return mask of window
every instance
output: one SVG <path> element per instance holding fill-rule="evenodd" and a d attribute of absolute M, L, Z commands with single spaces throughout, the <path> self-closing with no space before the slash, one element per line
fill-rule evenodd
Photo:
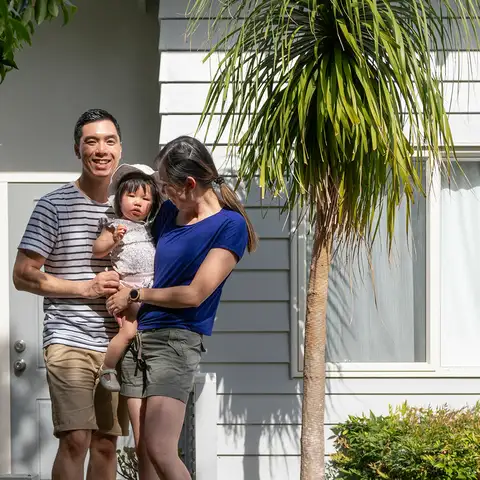
<path fill-rule="evenodd" d="M 480 284 L 477 273 L 480 269 L 480 155 L 475 152 L 464 152 L 459 166 L 454 166 L 450 183 L 437 172 L 432 175 L 427 200 L 419 196 L 413 207 L 409 226 L 410 234 L 407 239 L 405 224 L 405 206 L 401 206 L 398 212 L 392 253 L 389 259 L 383 223 L 374 246 L 371 271 L 364 252 L 352 263 L 347 252 L 339 251 L 332 261 L 329 279 L 329 295 L 327 313 L 327 375 L 368 376 L 372 375 L 405 376 L 417 375 L 428 376 L 476 376 L 480 375 L 480 355 L 477 345 L 480 334 Z M 292 360 L 291 364 L 292 376 L 301 376 L 303 368 L 303 329 L 311 240 L 304 222 L 297 226 L 295 216 L 292 220 L 293 234 L 291 262 L 292 272 Z"/>
<path fill-rule="evenodd" d="M 417 200 L 416 207 L 412 212 L 410 223 L 411 234 L 407 240 L 405 225 L 405 207 L 399 209 L 394 241 L 390 256 L 386 240 L 385 222 L 382 223 L 372 251 L 371 267 L 364 249 L 356 259 L 352 259 L 346 251 L 339 251 L 332 260 L 329 281 L 327 316 L 327 361 L 334 363 L 363 362 L 425 362 L 426 358 L 425 247 L 425 198 Z M 307 263 L 310 263 L 311 254 L 309 246 L 311 243 L 307 237 Z"/>
<path fill-rule="evenodd" d="M 442 178 L 441 201 L 441 313 L 442 317 L 441 330 L 441 366 L 446 367 L 480 367 L 480 355 L 478 347 L 480 336 L 480 283 L 479 279 L 480 263 L 480 162 L 461 162 L 459 166 L 453 169 L 450 184 Z"/>

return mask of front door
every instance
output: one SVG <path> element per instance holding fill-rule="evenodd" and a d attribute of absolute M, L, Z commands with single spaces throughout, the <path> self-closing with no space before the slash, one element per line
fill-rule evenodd
<path fill-rule="evenodd" d="M 41 479 L 50 479 L 51 469 L 57 448 L 57 441 L 53 436 L 53 427 L 51 419 L 51 409 L 43 359 L 42 346 L 43 312 L 42 298 L 28 293 L 16 291 L 11 283 L 9 295 L 10 300 L 11 378 L 11 417 L 12 447 L 12 473 L 30 473 L 39 474 Z M 8 231 L 9 241 L 10 275 L 12 271 L 18 245 L 36 202 L 45 194 L 57 188 L 61 184 L 10 184 L 8 189 L 9 219 Z"/>
<path fill-rule="evenodd" d="M 11 395 L 12 473 L 25 474 L 31 473 L 38 474 L 41 480 L 51 480 L 51 470 L 59 442 L 53 437 L 53 426 L 51 418 L 51 409 L 42 348 L 43 312 L 43 298 L 29 293 L 17 291 L 11 282 L 9 295 L 10 303 L 10 327 Z M 62 184 L 11 184 L 8 188 L 9 220 L 8 229 L 10 268 L 11 277 L 18 246 L 36 202 L 44 195 Z M 180 440 L 180 446 L 187 464 L 192 470 L 193 462 L 191 447 L 193 441 L 191 423 L 185 427 Z M 123 437 L 119 440 L 118 449 L 133 444 L 133 434 L 128 437 Z M 190 403 L 187 412 L 187 419 L 193 421 L 193 407 Z"/>

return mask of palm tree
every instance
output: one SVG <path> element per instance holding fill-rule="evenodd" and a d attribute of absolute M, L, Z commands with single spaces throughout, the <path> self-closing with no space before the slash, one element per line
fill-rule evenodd
<path fill-rule="evenodd" d="M 326 313 L 328 278 L 333 243 L 355 249 L 361 243 L 371 247 L 383 210 L 387 221 L 388 243 L 391 247 L 397 208 L 402 200 L 407 204 L 407 224 L 415 191 L 424 192 L 422 177 L 425 162 L 430 173 L 442 165 L 446 172 L 455 152 L 442 90 L 442 73 L 432 62 L 435 52 L 460 49 L 464 41 L 477 40 L 470 27 L 477 25 L 479 0 L 221 0 L 194 0 L 188 13 L 191 18 L 189 33 L 194 31 L 200 19 L 212 17 L 208 31 L 218 39 L 211 47 L 210 53 L 226 51 L 210 87 L 201 123 L 210 125 L 213 115 L 222 112 L 218 137 L 229 131 L 229 148 L 241 159 L 239 178 L 249 187 L 258 177 L 261 189 L 286 196 L 285 208 L 292 210 L 297 204 L 308 211 L 314 227 L 314 238 L 307 299 L 304 354 L 304 386 L 301 451 L 301 479 L 310 480 L 324 478 L 324 427 Z"/>

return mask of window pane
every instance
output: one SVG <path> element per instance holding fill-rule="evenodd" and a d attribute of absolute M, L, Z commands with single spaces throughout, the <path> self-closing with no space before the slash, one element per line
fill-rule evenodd
<path fill-rule="evenodd" d="M 456 166 L 452 172 L 454 176 L 449 185 L 446 179 L 442 180 L 441 207 L 441 362 L 443 366 L 480 366 L 480 355 L 478 347 L 480 336 L 480 283 L 478 277 L 480 262 L 480 162 L 462 162 L 460 165 L 463 172 Z"/>
<path fill-rule="evenodd" d="M 412 209 L 408 239 L 405 222 L 405 205 L 401 206 L 397 214 L 395 235 L 390 257 L 386 239 L 386 222 L 382 222 L 372 253 L 372 266 L 371 268 L 364 250 L 354 259 L 346 252 L 338 250 L 333 258 L 329 278 L 328 306 L 327 311 L 327 362 L 426 362 L 426 200 L 419 195 Z M 309 236 L 307 258 L 311 258 L 312 240 Z"/>

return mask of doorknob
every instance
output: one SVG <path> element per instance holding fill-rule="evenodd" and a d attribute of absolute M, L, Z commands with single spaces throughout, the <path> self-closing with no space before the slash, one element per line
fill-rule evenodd
<path fill-rule="evenodd" d="M 26 370 L 27 366 L 27 365 L 24 359 L 20 359 L 14 362 L 14 371 L 17 373 L 21 373 Z"/>
<path fill-rule="evenodd" d="M 17 353 L 22 353 L 26 348 L 26 344 L 24 340 L 17 340 L 14 344 L 14 348 Z"/>

